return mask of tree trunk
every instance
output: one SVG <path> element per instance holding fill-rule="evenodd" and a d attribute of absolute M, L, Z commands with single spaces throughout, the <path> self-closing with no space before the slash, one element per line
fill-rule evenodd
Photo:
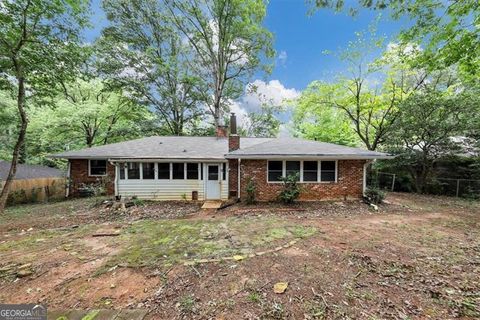
<path fill-rule="evenodd" d="M 8 175 L 0 195 L 0 214 L 4 211 L 8 196 L 11 185 L 16 173 L 20 153 L 24 145 L 25 136 L 28 122 L 27 116 L 25 110 L 25 80 L 22 71 L 18 72 L 17 73 L 18 88 L 17 105 L 21 122 L 18 137 L 13 151 L 13 155 Z"/>

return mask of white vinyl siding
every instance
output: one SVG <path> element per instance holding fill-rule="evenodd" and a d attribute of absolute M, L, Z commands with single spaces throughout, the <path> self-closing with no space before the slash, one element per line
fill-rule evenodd
<path fill-rule="evenodd" d="M 137 197 L 141 199 L 164 200 L 191 200 L 193 191 L 198 192 L 198 200 L 204 200 L 206 192 L 206 179 L 200 175 L 207 173 L 206 167 L 207 163 L 189 162 L 180 162 L 184 169 L 183 179 L 179 178 L 182 174 L 178 173 L 176 180 L 173 175 L 174 167 L 180 167 L 179 162 L 164 162 L 154 163 L 155 172 L 154 179 L 143 179 L 143 163 L 138 162 L 139 170 L 142 175 L 141 179 L 128 179 L 128 170 L 123 169 L 121 163 L 117 167 L 117 177 L 116 182 L 118 195 L 125 197 Z M 226 180 L 221 180 L 221 199 L 228 199 L 228 176 Z M 127 171 L 127 179 L 120 179 L 120 173 L 121 169 Z M 193 179 L 194 174 L 193 171 L 196 164 L 198 171 L 198 179 Z M 221 171 L 224 166 L 228 175 L 228 165 L 223 166 L 222 163 L 218 163 Z M 168 179 L 166 179 L 167 175 L 166 168 L 169 167 Z M 123 167 L 128 168 L 131 163 L 128 163 Z M 190 178 L 189 180 L 187 170 L 190 170 Z"/>

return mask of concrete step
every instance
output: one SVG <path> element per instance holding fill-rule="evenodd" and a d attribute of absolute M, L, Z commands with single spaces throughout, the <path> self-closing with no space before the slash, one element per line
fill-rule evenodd
<path fill-rule="evenodd" d="M 206 200 L 202 206 L 202 209 L 218 209 L 222 207 L 223 202 L 220 200 Z"/>

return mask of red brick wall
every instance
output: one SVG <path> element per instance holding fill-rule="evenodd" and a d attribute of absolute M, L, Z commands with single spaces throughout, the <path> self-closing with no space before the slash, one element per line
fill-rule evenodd
<path fill-rule="evenodd" d="M 338 160 L 338 175 L 337 182 L 319 183 L 300 183 L 301 189 L 299 200 L 307 201 L 316 200 L 342 200 L 346 197 L 349 199 L 357 199 L 362 196 L 363 188 L 363 172 L 364 160 Z M 277 200 L 278 195 L 282 188 L 282 183 L 267 183 L 267 160 L 248 160 L 242 159 L 241 164 L 241 197 L 243 201 L 246 197 L 246 193 L 245 189 L 249 178 L 254 179 L 256 186 L 256 200 L 261 201 L 273 201 Z"/>
<path fill-rule="evenodd" d="M 96 176 L 89 176 L 88 164 L 88 160 L 84 159 L 70 159 L 70 196 L 78 196 L 78 188 L 83 184 L 96 184 L 105 183 L 108 195 L 114 195 L 114 190 L 115 167 L 107 162 L 107 175 L 102 177 Z"/>
<path fill-rule="evenodd" d="M 228 139 L 229 151 L 229 152 L 231 151 L 238 150 L 240 147 L 240 137 L 237 135 L 230 135 Z"/>
<path fill-rule="evenodd" d="M 228 160 L 229 172 L 229 176 L 228 174 L 229 182 L 229 197 L 235 198 L 237 197 L 238 181 L 238 160 L 236 159 L 230 159 Z"/>

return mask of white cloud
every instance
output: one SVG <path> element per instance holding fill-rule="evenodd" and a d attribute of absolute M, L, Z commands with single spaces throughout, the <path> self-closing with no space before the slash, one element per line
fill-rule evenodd
<path fill-rule="evenodd" d="M 277 58 L 280 64 L 281 65 L 285 67 L 286 65 L 286 64 L 288 57 L 287 52 L 285 50 L 281 50 Z"/>
<path fill-rule="evenodd" d="M 294 99 L 301 93 L 293 88 L 287 88 L 278 80 L 270 80 L 268 83 L 261 80 L 255 80 L 247 85 L 245 89 L 245 94 L 239 99 L 238 103 L 247 111 L 260 111 L 263 104 L 275 106 L 280 106 L 285 100 Z"/>
<path fill-rule="evenodd" d="M 258 79 L 246 85 L 244 95 L 239 99 L 230 103 L 230 111 L 235 113 L 240 124 L 246 121 L 246 115 L 250 112 L 260 112 L 262 109 L 262 105 L 276 106 L 280 106 L 285 103 L 286 100 L 295 99 L 301 93 L 294 88 L 287 88 L 278 80 L 271 80 L 267 82 Z"/>

